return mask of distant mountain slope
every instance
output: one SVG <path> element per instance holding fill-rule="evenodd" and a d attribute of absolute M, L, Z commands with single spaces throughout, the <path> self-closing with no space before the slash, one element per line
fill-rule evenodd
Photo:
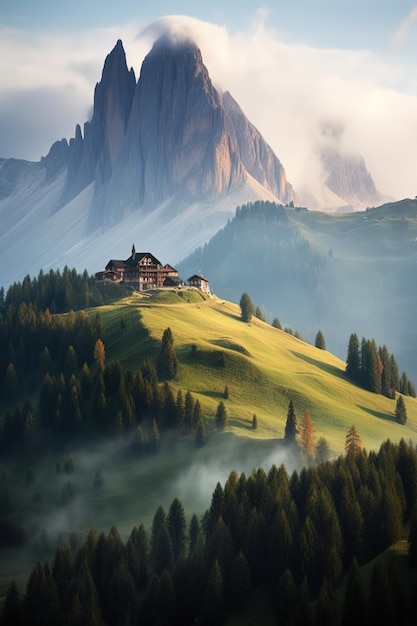
<path fill-rule="evenodd" d="M 0 160 L 0 217 L 5 227 L 0 235 L 0 284 L 6 285 L 30 272 L 67 263 L 92 272 L 102 267 L 108 254 L 124 257 L 133 240 L 173 263 L 207 240 L 226 223 L 228 214 L 241 202 L 258 199 L 271 199 L 286 203 L 296 200 L 295 192 L 287 181 L 282 164 L 230 95 L 218 92 L 212 83 L 197 46 L 191 41 L 172 41 L 162 36 L 146 57 L 137 84 L 133 71 L 127 68 L 124 49 L 120 39 L 105 61 L 101 81 L 95 86 L 93 118 L 84 124 L 83 132 L 78 124 L 74 139 L 57 141 L 40 163 L 12 160 Z M 24 246 L 25 257 L 19 256 L 18 250 Z"/>
<path fill-rule="evenodd" d="M 270 204 L 241 208 L 233 220 L 205 246 L 183 261 L 177 268 L 184 275 L 197 266 L 210 279 L 213 292 L 237 302 L 246 290 L 258 306 L 264 309 L 270 320 L 277 315 L 283 325 L 291 326 L 312 342 L 318 329 L 325 331 L 327 347 L 344 359 L 351 332 L 376 340 L 379 345 L 385 344 L 397 357 L 400 368 L 405 369 L 413 380 L 417 382 L 417 366 L 415 356 L 417 337 L 414 313 L 417 309 L 417 296 L 413 287 L 417 257 L 417 200 L 406 200 L 380 207 L 368 212 L 339 215 L 300 211 Z"/>

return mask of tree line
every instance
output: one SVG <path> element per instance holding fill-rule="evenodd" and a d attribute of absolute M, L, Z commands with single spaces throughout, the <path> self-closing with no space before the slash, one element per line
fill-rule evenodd
<path fill-rule="evenodd" d="M 244 610 L 251 592 L 261 588 L 267 591 L 266 601 L 278 624 L 299 626 L 413 623 L 417 616 L 417 588 L 409 585 L 412 570 L 417 564 L 417 454 L 415 448 L 402 440 L 399 444 L 384 442 L 377 453 L 364 451 L 288 474 L 284 466 L 253 470 L 250 476 L 232 471 L 223 487 L 219 482 L 213 492 L 210 506 L 202 516 L 192 515 L 188 522 L 181 502 L 175 497 L 167 512 L 161 505 L 155 512 L 151 528 L 135 527 L 124 542 L 115 526 L 106 534 L 91 530 L 81 547 L 67 542 L 59 546 L 51 564 L 37 562 L 22 595 L 14 582 L 9 588 L 1 617 L 1 624 L 135 625 L 220 624 L 235 610 Z M 373 559 L 403 536 L 404 528 L 409 528 L 409 557 L 376 560 L 368 582 L 359 567 Z M 336 602 L 335 591 L 342 588 L 341 600 Z"/>
<path fill-rule="evenodd" d="M 390 354 L 386 346 L 377 347 L 375 340 L 363 338 L 360 344 L 356 333 L 352 333 L 350 337 L 347 350 L 346 365 L 346 372 L 350 380 L 360 385 L 364 388 L 374 393 L 382 394 L 391 399 L 395 399 L 395 392 L 408 396 L 416 397 L 415 387 L 404 371 L 400 376 L 398 366 L 394 355 Z"/>

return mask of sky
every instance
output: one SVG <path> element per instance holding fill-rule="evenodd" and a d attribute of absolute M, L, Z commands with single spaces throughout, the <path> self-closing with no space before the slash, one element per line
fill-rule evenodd
<path fill-rule="evenodd" d="M 160 31 L 169 28 L 191 35 L 202 50 L 203 59 L 216 86 L 231 93 L 277 154 L 295 188 L 317 179 L 321 175 L 316 154 L 324 145 L 334 142 L 341 151 L 363 156 L 380 192 L 393 198 L 414 197 L 417 191 L 417 3 L 401 0 L 301 0 L 292 3 L 281 1 L 212 0 L 205 3 L 169 0 L 148 2 L 123 0 L 58 3 L 54 0 L 2 0 L 0 7 L 0 157 L 36 160 L 47 154 L 54 141 L 74 136 L 76 123 L 82 126 L 91 116 L 95 85 L 100 79 L 105 58 L 118 39 L 122 39 L 129 67 L 133 67 L 138 78 L 142 61 Z M 337 133 L 324 132 L 330 128 L 337 129 Z"/>

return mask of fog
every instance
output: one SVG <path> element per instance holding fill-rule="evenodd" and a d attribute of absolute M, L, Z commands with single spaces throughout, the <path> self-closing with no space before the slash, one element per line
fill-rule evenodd
<path fill-rule="evenodd" d="M 378 54 L 368 50 L 328 49 L 286 42 L 281 34 L 269 26 L 267 13 L 259 10 L 247 27 L 231 33 L 225 27 L 180 16 L 162 18 L 151 24 L 132 23 L 109 29 L 87 30 L 56 35 L 45 32 L 2 31 L 3 54 L 0 58 L 0 71 L 2 75 L 2 94 L 0 98 L 0 136 L 1 156 L 37 159 L 48 151 L 52 142 L 64 136 L 73 136 L 75 125 L 87 120 L 93 99 L 94 85 L 100 78 L 104 60 L 119 38 L 123 40 L 129 66 L 139 75 L 141 63 L 156 37 L 167 30 L 174 36 L 192 37 L 201 48 L 204 61 L 216 86 L 224 90 L 229 90 L 275 151 L 295 188 L 316 187 L 322 174 L 317 154 L 323 142 L 322 124 L 337 125 L 344 129 L 339 146 L 344 152 L 362 154 L 380 192 L 395 198 L 415 195 L 415 173 L 417 166 L 417 144 L 413 139 L 417 132 L 417 63 L 400 62 L 395 50 L 406 37 L 415 18 L 413 11 L 393 34 L 390 46 Z M 36 97 L 36 108 L 31 102 Z"/>
<path fill-rule="evenodd" d="M 167 513 L 174 498 L 180 498 L 188 521 L 195 512 L 200 518 L 210 506 L 213 492 L 218 482 L 223 486 L 232 470 L 249 475 L 256 468 L 263 467 L 267 473 L 271 466 L 285 464 L 289 473 L 294 469 L 293 459 L 282 450 L 278 440 L 261 441 L 235 437 L 230 433 L 212 435 L 206 448 L 196 449 L 192 439 L 165 438 L 160 451 L 154 455 L 134 456 L 129 441 L 125 438 L 82 446 L 59 453 L 49 452 L 32 465 L 35 480 L 31 486 L 24 486 L 27 469 L 14 475 L 9 471 L 7 481 L 12 500 L 13 516 L 23 527 L 27 540 L 22 549 L 22 567 L 27 567 L 27 555 L 43 553 L 50 558 L 58 544 L 75 533 L 81 544 L 90 528 L 107 533 L 114 524 L 125 540 L 134 527 L 143 524 L 149 532 L 157 508 L 161 504 Z M 64 469 L 65 463 L 71 456 L 75 471 L 68 473 Z M 93 485 L 98 469 L 104 482 L 98 487 Z M 55 468 L 60 464 L 60 472 Z"/>

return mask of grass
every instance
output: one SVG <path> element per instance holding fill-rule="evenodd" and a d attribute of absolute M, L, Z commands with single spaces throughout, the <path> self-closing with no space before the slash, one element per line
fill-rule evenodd
<path fill-rule="evenodd" d="M 263 466 L 267 472 L 272 463 L 280 464 L 284 459 L 278 442 L 283 436 L 289 400 L 293 400 L 299 422 L 305 410 L 310 410 L 317 439 L 325 436 L 334 455 L 343 454 L 346 433 L 352 424 L 356 426 L 366 449 L 376 448 L 385 440 L 415 439 L 417 428 L 417 400 L 405 397 L 408 420 L 404 427 L 394 421 L 395 402 L 352 385 L 345 377 L 343 361 L 255 318 L 249 324 L 241 322 L 239 306 L 215 297 L 208 299 L 191 292 L 187 296 L 164 292 L 144 295 L 132 293 L 120 300 L 89 311 L 92 316 L 99 312 L 105 326 L 106 362 L 118 358 L 126 369 L 135 371 L 145 358 L 156 358 L 164 329 L 170 326 L 179 363 L 178 377 L 170 383 L 174 389 L 190 390 L 195 398 L 199 399 L 211 433 L 208 446 L 197 451 L 191 438 L 178 441 L 166 440 L 162 454 L 149 458 L 136 460 L 126 453 L 126 440 L 116 440 L 59 452 L 51 448 L 42 458 L 33 459 L 36 481 L 30 488 L 24 488 L 27 467 L 12 465 L 8 468 L 15 520 L 24 520 L 31 547 L 1 551 L 0 599 L 12 579 L 17 579 L 21 590 L 37 558 L 50 559 L 54 551 L 56 537 L 75 529 L 83 535 L 92 526 L 107 532 L 114 523 L 125 538 L 134 526 L 143 523 L 149 528 L 157 506 L 161 503 L 167 510 L 174 497 L 179 497 L 188 516 L 194 512 L 201 514 L 208 508 L 216 482 L 224 483 L 231 470 L 248 473 L 255 467 Z M 214 428 L 214 417 L 220 399 L 224 401 L 228 414 L 227 433 L 217 434 Z M 56 474 L 55 466 L 64 453 L 73 453 L 76 470 L 73 475 Z M 62 491 L 68 479 L 73 483 L 75 494 L 73 502 L 63 506 Z M 92 490 L 93 477 L 99 467 L 103 473 L 104 485 L 101 490 Z M 43 528 L 49 532 L 52 542 L 48 549 L 39 545 L 38 539 Z M 258 430 L 252 430 L 253 413 L 258 417 Z M 37 491 L 41 496 L 40 502 L 33 501 Z M 227 384 L 229 399 L 222 397 Z"/>
<path fill-rule="evenodd" d="M 346 432 L 352 424 L 356 425 L 364 446 L 368 449 L 377 448 L 383 440 L 415 439 L 417 430 L 417 400 L 405 397 L 408 420 L 404 427 L 394 421 L 395 402 L 380 395 L 370 393 L 349 382 L 344 374 L 345 362 L 326 351 L 320 350 L 309 344 L 254 318 L 249 325 L 240 320 L 240 309 L 237 305 L 217 298 L 187 302 L 173 293 L 145 297 L 135 294 L 117 303 L 99 309 L 107 331 L 106 347 L 108 359 L 117 358 L 128 368 L 135 370 L 146 356 L 156 357 L 164 330 L 170 326 L 174 339 L 174 344 L 180 365 L 178 377 L 171 383 L 174 389 L 190 390 L 200 401 L 208 421 L 212 421 L 226 384 L 229 390 L 229 399 L 224 401 L 228 412 L 229 422 L 228 428 L 236 435 L 259 439 L 283 437 L 289 400 L 293 399 L 299 422 L 305 410 L 310 411 L 317 437 L 325 437 L 335 455 L 343 453 Z M 250 424 L 254 413 L 258 419 L 258 429 L 253 431 Z M 122 314 L 126 321 L 125 331 L 120 331 L 120 321 Z M 175 305 L 164 303 L 175 299 Z"/>

